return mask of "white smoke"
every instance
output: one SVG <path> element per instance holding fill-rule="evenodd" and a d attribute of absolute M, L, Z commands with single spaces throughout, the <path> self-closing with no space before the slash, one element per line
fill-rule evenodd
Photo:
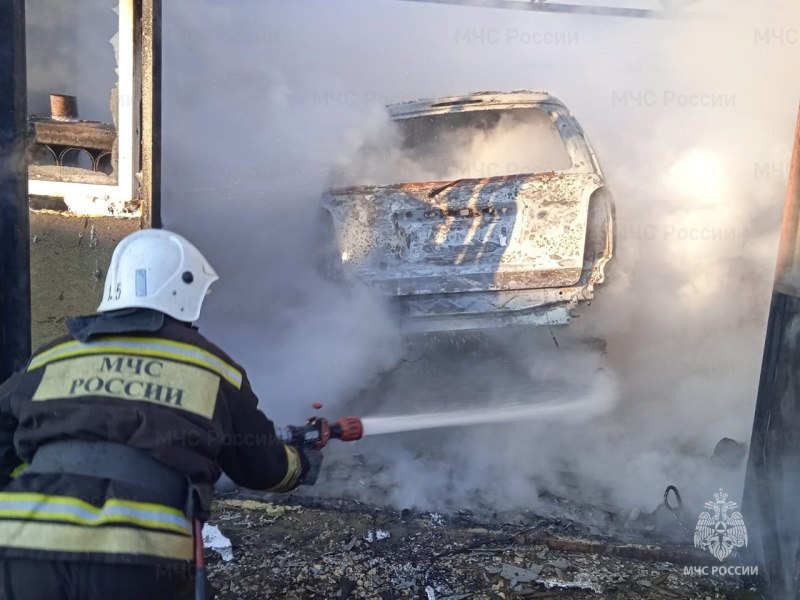
<path fill-rule="evenodd" d="M 491 111 L 446 115 L 392 122 L 383 110 L 355 133 L 353 150 L 337 157 L 332 173 L 332 185 L 374 185 L 409 182 L 465 179 L 551 171 L 569 168 L 571 164 L 565 145 L 548 115 L 539 109 L 528 109 L 501 112 Z"/>
<path fill-rule="evenodd" d="M 318 200 L 331 167 L 352 147 L 352 138 L 384 103 L 486 90 L 546 89 L 565 101 L 592 139 L 617 203 L 618 245 L 608 284 L 598 289 L 596 301 L 565 331 L 556 330 L 557 349 L 548 332 L 499 338 L 507 354 L 501 374 L 525 369 L 583 381 L 603 366 L 617 382 L 618 406 L 614 413 L 589 424 L 469 428 L 456 432 L 403 434 L 330 448 L 339 461 L 352 460 L 354 450 L 381 461 L 369 481 L 350 480 L 344 492 L 372 500 L 434 508 L 492 504 L 497 510 L 536 505 L 541 489 L 573 494 L 561 472 L 577 473 L 584 492 L 602 494 L 621 506 L 654 506 L 668 482 L 704 498 L 718 486 L 741 487 L 741 473 L 721 474 L 704 462 L 721 436 L 748 442 L 800 82 L 797 2 L 704 1 L 695 5 L 715 17 L 690 21 L 623 20 L 382 1 L 280 3 L 247 1 L 236 6 L 178 1 L 164 6 L 164 222 L 196 242 L 221 274 L 200 326 L 248 369 L 265 411 L 283 424 L 305 417 L 311 401 L 331 402 L 331 414 L 400 358 L 403 346 L 379 297 L 367 290 L 342 291 L 315 274 L 312 241 Z M 379 407 L 386 414 L 445 407 L 476 400 L 491 405 L 527 392 L 507 389 L 491 365 L 454 360 L 452 377 L 435 383 L 383 390 L 391 405 Z M 607 354 L 601 363 L 572 342 L 587 335 L 607 340 Z M 536 361 L 517 360 L 526 353 L 538 356 Z"/>
<path fill-rule="evenodd" d="M 116 81 L 114 49 L 110 41 L 118 27 L 118 17 L 114 11 L 119 2 L 112 0 L 82 0 L 68 4 L 44 0 L 25 0 L 26 26 L 28 113 L 32 115 L 50 116 L 49 94 L 53 93 L 78 96 L 78 112 L 82 119 L 112 122 L 110 106 L 110 92 Z"/>

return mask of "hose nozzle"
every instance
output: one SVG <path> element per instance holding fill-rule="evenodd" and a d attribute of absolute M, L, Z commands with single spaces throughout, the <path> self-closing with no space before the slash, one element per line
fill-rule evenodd
<path fill-rule="evenodd" d="M 285 443 L 297 446 L 303 446 L 319 450 L 323 448 L 331 438 L 339 439 L 343 441 L 357 441 L 363 436 L 363 427 L 360 417 L 343 417 L 331 425 L 326 418 L 312 417 L 302 426 L 290 426 L 281 432 L 281 438 Z"/>

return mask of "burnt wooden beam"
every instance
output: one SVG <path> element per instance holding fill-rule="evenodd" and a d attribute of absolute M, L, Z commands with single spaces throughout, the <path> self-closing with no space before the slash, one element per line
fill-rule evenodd
<path fill-rule="evenodd" d="M 142 223 L 144 227 L 161 227 L 161 23 L 162 9 L 161 0 L 141 0 L 140 8 L 141 14 L 141 91 L 142 107 L 141 146 L 142 154 L 140 198 L 142 202 Z"/>
<path fill-rule="evenodd" d="M 785 203 L 778 259 L 769 316 L 748 461 L 742 511 L 749 527 L 751 556 L 758 562 L 762 591 L 766 597 L 776 600 L 797 600 L 800 596 L 800 571 L 798 563 L 800 556 L 800 340 L 798 336 L 800 329 L 800 115 L 799 111 L 795 135 L 787 198 Z"/>
<path fill-rule="evenodd" d="M 0 0 L 0 383 L 22 367 L 29 358 L 31 350 L 30 256 L 29 243 L 29 217 L 27 199 L 26 135 L 27 93 L 25 34 L 25 0 Z"/>
<path fill-rule="evenodd" d="M 608 6 L 594 6 L 549 2 L 523 2 L 516 0 L 402 0 L 406 1 L 488 8 L 492 8 L 555 13 L 636 18 L 676 19 L 698 18 L 702 15 L 688 13 L 680 10 L 631 8 Z"/>
<path fill-rule="evenodd" d="M 710 553 L 690 547 L 672 546 L 660 546 L 636 544 L 622 544 L 605 541 L 560 536 L 546 537 L 541 542 L 551 549 L 564 552 L 576 552 L 609 556 L 614 556 L 626 559 L 661 562 L 665 561 L 676 564 L 696 566 L 720 564 Z"/>
<path fill-rule="evenodd" d="M 31 142 L 49 145 L 102 150 L 111 151 L 117 136 L 115 127 L 111 124 L 95 122 L 62 122 L 49 119 L 29 119 L 29 133 Z"/>

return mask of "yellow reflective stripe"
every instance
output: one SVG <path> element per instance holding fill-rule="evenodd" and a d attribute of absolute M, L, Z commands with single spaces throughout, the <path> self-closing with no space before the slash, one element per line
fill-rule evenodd
<path fill-rule="evenodd" d="M 104 340 L 85 344 L 75 341 L 67 342 L 33 358 L 28 367 L 28 371 L 34 370 L 56 360 L 77 356 L 91 354 L 114 353 L 125 353 L 143 356 L 152 356 L 170 359 L 198 365 L 209 369 L 224 378 L 237 388 L 241 387 L 242 377 L 241 372 L 229 365 L 212 354 L 194 346 L 153 338 L 138 338 L 130 340 L 116 338 L 112 340 Z M 156 344 L 170 349 L 156 348 Z"/>
<path fill-rule="evenodd" d="M 294 447 L 287 445 L 283 445 L 287 456 L 287 471 L 285 477 L 277 485 L 272 487 L 267 491 L 282 492 L 289 491 L 296 486 L 302 472 L 302 465 L 298 451 Z"/>
<path fill-rule="evenodd" d="M 11 478 L 15 478 L 19 476 L 24 470 L 28 465 L 28 463 L 24 462 L 18 465 L 12 470 L 10 474 Z"/>
<path fill-rule="evenodd" d="M 242 383 L 242 372 L 210 352 L 193 345 L 157 338 L 113 337 L 115 338 L 103 338 L 93 342 L 85 343 L 74 341 L 65 342 L 35 356 L 30 361 L 27 370 L 32 371 L 56 360 L 87 354 L 116 353 L 126 353 L 144 356 L 153 356 L 185 362 L 202 366 L 218 374 L 239 389 Z"/>
<path fill-rule="evenodd" d="M 154 520 L 150 520 L 124 515 L 100 515 L 94 520 L 63 512 L 53 512 L 35 509 L 6 509 L 0 508 L 0 519 L 13 518 L 29 520 L 66 522 L 89 527 L 111 524 L 128 524 L 157 529 L 172 531 L 178 533 L 187 534 L 191 531 L 191 527 L 184 527 L 177 524 Z"/>
<path fill-rule="evenodd" d="M 83 553 L 105 553 L 129 555 L 144 555 L 183 560 L 191 560 L 193 555 L 193 536 L 114 526 L 91 528 L 76 525 L 26 521 L 0 520 L 0 547 Z"/>
<path fill-rule="evenodd" d="M 24 493 L 2 492 L 0 496 L 0 518 L 16 518 L 65 521 L 87 526 L 95 526 L 110 523 L 128 523 L 146 527 L 165 529 L 186 534 L 191 533 L 191 521 L 180 511 L 169 506 L 118 499 L 108 499 L 101 508 L 71 497 Z"/>
<path fill-rule="evenodd" d="M 78 498 L 70 496 L 57 496 L 38 493 L 20 492 L 0 492 L 0 500 L 54 501 L 79 507 L 88 510 L 100 510 L 95 506 Z M 183 512 L 175 508 L 159 504 L 129 500 L 110 498 L 104 504 L 108 506 L 115 505 L 122 505 L 137 509 L 146 510 L 156 510 L 177 516 L 185 516 Z"/>

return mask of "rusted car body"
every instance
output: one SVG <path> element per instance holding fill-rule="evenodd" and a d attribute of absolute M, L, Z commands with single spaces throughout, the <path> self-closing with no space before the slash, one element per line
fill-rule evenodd
<path fill-rule="evenodd" d="M 390 297 L 405 332 L 434 332 L 472 330 L 509 326 L 567 324 L 576 305 L 593 299 L 595 285 L 604 281 L 604 269 L 612 256 L 614 235 L 614 205 L 592 147 L 575 118 L 561 102 L 547 93 L 532 92 L 487 93 L 412 102 L 388 107 L 392 126 L 398 129 L 399 149 L 382 157 L 374 144 L 366 149 L 364 161 L 397 162 L 416 160 L 429 172 L 446 173 L 440 180 L 407 182 L 400 167 L 394 183 L 371 180 L 367 169 L 362 171 L 364 184 L 329 188 L 322 197 L 322 209 L 331 233 L 327 242 L 328 259 L 344 279 L 357 279 L 378 287 Z M 516 143 L 523 160 L 487 163 L 486 154 L 503 153 Z M 456 159 L 442 154 L 443 145 L 462 146 Z M 528 171 L 524 154 L 537 155 L 537 145 L 546 147 Z M 478 169 L 464 161 L 470 153 L 483 157 Z M 521 128 L 535 126 L 533 138 Z M 360 180 L 357 167 L 349 180 Z M 502 128 L 502 137 L 491 137 Z"/>

